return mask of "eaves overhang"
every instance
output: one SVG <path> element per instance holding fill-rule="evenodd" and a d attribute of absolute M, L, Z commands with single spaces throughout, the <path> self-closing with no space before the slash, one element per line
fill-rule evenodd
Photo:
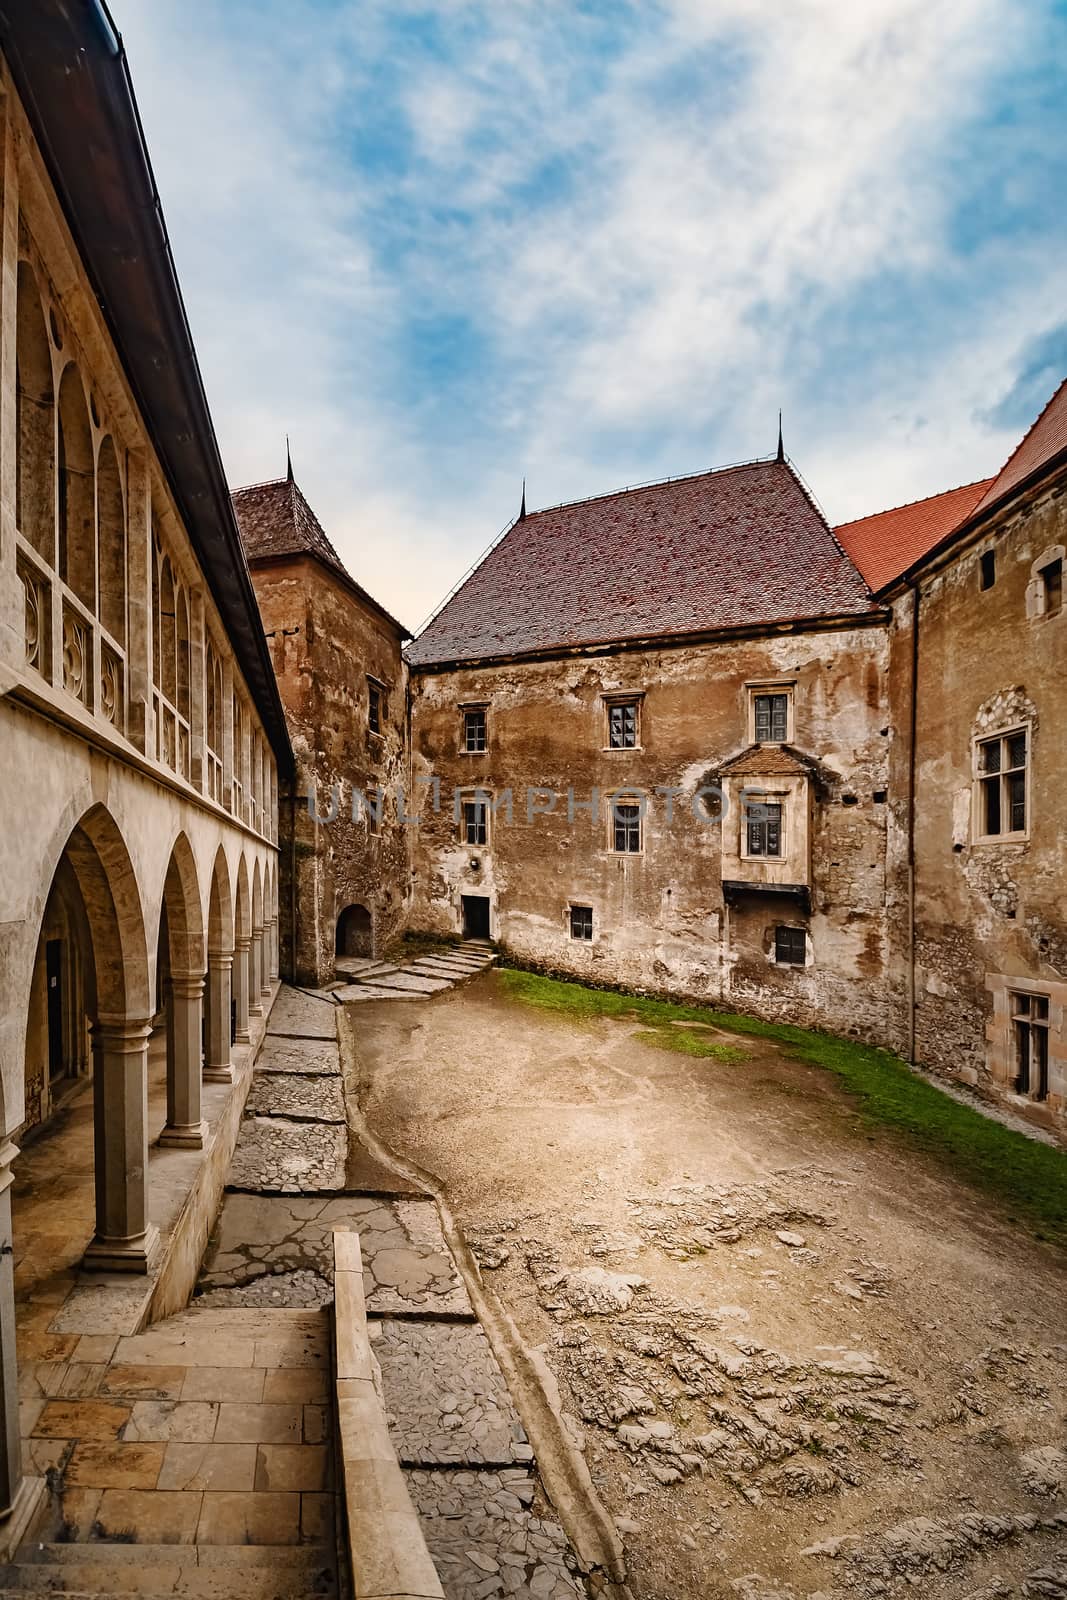
<path fill-rule="evenodd" d="M 122 43 L 102 0 L 0 0 L 0 45 L 127 378 L 281 770 L 291 772 L 293 757 L 282 706 L 227 486 Z"/>

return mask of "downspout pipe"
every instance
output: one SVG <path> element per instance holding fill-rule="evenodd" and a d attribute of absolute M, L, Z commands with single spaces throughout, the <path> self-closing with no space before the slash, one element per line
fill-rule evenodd
<path fill-rule="evenodd" d="M 907 807 L 907 872 L 908 894 L 907 928 L 908 1032 L 908 1059 L 914 1065 L 916 1061 L 917 1042 L 916 921 L 916 865 L 915 836 L 916 826 L 918 683 L 921 593 L 918 582 L 913 581 L 910 587 L 912 601 L 911 612 L 911 656 L 909 702 Z"/>

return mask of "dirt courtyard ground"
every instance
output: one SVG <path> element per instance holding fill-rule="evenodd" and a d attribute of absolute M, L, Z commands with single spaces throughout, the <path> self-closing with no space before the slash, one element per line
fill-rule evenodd
<path fill-rule="evenodd" d="M 787 1058 L 774 1043 L 730 1036 L 744 1057 L 728 1063 L 649 1046 L 636 1022 L 602 1018 L 579 1022 L 522 1005 L 493 974 L 431 1002 L 362 1004 L 357 1021 L 361 1107 L 377 1137 L 438 1178 L 491 1287 L 509 1309 L 529 1346 L 542 1347 L 596 1484 L 625 1541 L 635 1600 L 822 1600 L 913 1592 L 937 1600 L 1067 1596 L 1067 1305 L 1063 1256 L 993 1214 L 988 1202 L 888 1134 L 872 1133 L 831 1075 Z"/>

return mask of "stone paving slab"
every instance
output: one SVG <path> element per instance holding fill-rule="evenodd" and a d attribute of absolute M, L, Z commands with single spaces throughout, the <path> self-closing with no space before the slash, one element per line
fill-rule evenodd
<path fill-rule="evenodd" d="M 509 1600 L 579 1600 L 585 1593 L 563 1531 L 554 1519 L 538 1514 L 538 1494 L 531 1474 L 519 1468 L 497 1472 L 452 1470 L 406 1470 L 408 1488 L 416 1507 L 430 1554 L 438 1571 L 447 1600 Z"/>
<path fill-rule="evenodd" d="M 337 1010 L 333 1002 L 307 995 L 298 990 L 282 985 L 268 1017 L 267 1037 L 279 1035 L 332 1040 L 336 1038 Z"/>
<path fill-rule="evenodd" d="M 313 1119 L 324 1122 L 346 1123 L 346 1111 L 340 1079 L 323 1075 L 309 1076 L 275 1071 L 254 1077 L 247 1106 L 258 1115 Z"/>
<path fill-rule="evenodd" d="M 428 1314 L 473 1316 L 472 1306 L 442 1233 L 433 1203 L 425 1201 L 396 1200 L 382 1203 L 379 1216 L 360 1228 L 368 1314 L 379 1315 L 408 1311 Z"/>
<path fill-rule="evenodd" d="M 228 1187 L 288 1194 L 340 1189 L 344 1183 L 347 1148 L 347 1130 L 343 1125 L 297 1122 L 281 1118 L 252 1116 L 243 1121 L 227 1182 Z"/>
<path fill-rule="evenodd" d="M 479 1325 L 432 1322 L 398 1322 L 387 1318 L 376 1327 L 373 1350 L 380 1367 L 390 1432 L 400 1461 L 406 1465 L 513 1465 L 532 1461 L 532 1452 L 489 1342 Z"/>
<path fill-rule="evenodd" d="M 377 1000 L 402 1000 L 422 997 L 397 989 L 389 989 L 368 982 L 344 986 L 335 991 L 342 1002 L 347 1003 Z"/>
<path fill-rule="evenodd" d="M 335 1041 L 315 1039 L 286 1039 L 267 1036 L 256 1062 L 255 1074 L 278 1073 L 322 1074 L 340 1076 L 340 1062 L 338 1046 Z"/>
<path fill-rule="evenodd" d="M 374 986 L 380 988 L 402 990 L 417 994 L 430 994 L 442 991 L 450 987 L 450 980 L 423 976 L 410 970 L 382 976 L 375 975 Z"/>

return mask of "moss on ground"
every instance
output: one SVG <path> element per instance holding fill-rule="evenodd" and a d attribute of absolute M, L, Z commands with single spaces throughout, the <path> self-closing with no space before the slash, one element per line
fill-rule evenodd
<path fill-rule="evenodd" d="M 996 1199 L 1004 1220 L 1022 1222 L 1039 1237 L 1067 1248 L 1067 1151 L 1027 1137 L 949 1095 L 890 1052 L 831 1035 L 750 1017 L 581 985 L 514 969 L 500 969 L 497 980 L 515 1000 L 582 1021 L 606 1016 L 642 1023 L 641 1042 L 723 1061 L 735 1061 L 745 1054 L 677 1023 L 698 1024 L 777 1043 L 793 1058 L 834 1074 L 845 1086 L 866 1123 L 895 1131 L 911 1146 L 939 1159 L 954 1175 Z"/>

